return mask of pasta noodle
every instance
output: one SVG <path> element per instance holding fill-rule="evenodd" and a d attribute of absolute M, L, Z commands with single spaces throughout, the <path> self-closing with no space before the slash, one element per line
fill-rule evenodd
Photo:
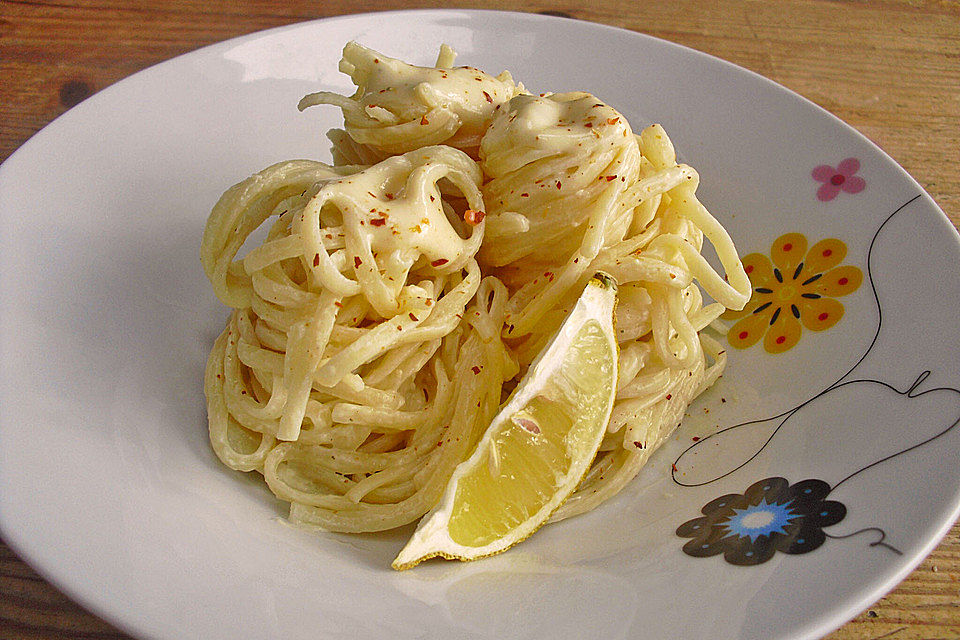
<path fill-rule="evenodd" d="M 552 517 L 557 520 L 589 510 L 620 491 L 675 428 L 688 404 L 722 374 L 727 356 L 703 330 L 726 308 L 742 308 L 750 294 L 749 282 L 728 233 L 695 197 L 699 178 L 694 168 L 678 163 L 670 139 L 658 124 L 635 134 L 622 114 L 586 92 L 531 96 L 505 72 L 495 78 L 470 67 L 453 68 L 453 51 L 444 45 L 435 67 L 416 67 L 350 42 L 339 65 L 358 87 L 351 98 L 323 91 L 304 97 L 300 107 L 329 103 L 342 109 L 345 129 L 332 131 L 334 166 L 302 159 L 275 164 L 230 188 L 211 211 L 200 248 L 203 266 L 217 296 L 233 310 L 207 361 L 205 384 L 211 444 L 218 457 L 233 470 L 261 472 L 272 492 L 291 504 L 290 519 L 329 530 L 358 532 L 388 529 L 417 520 L 437 502 L 455 466 L 468 456 L 510 389 L 561 323 L 593 272 L 604 270 L 620 282 L 617 328 L 620 350 L 618 395 L 601 450 L 581 486 Z M 700 254 L 706 239 L 714 246 L 724 272 L 721 276 Z M 264 240 L 241 255 L 257 233 Z"/>

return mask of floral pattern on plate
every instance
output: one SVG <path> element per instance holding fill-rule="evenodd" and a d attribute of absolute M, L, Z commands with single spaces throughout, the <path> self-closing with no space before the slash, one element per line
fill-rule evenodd
<path fill-rule="evenodd" d="M 866 181 L 861 176 L 856 175 L 860 168 L 860 163 L 857 158 L 849 157 L 839 162 L 835 168 L 829 165 L 819 165 L 812 170 L 811 177 L 818 182 L 822 183 L 816 193 L 818 200 L 825 202 L 833 200 L 841 191 L 851 194 L 858 194 L 866 188 Z"/>
<path fill-rule="evenodd" d="M 784 353 L 799 342 L 804 329 L 820 332 L 833 327 L 844 315 L 844 305 L 836 299 L 851 294 L 859 288 L 863 279 L 863 272 L 856 266 L 840 265 L 847 253 L 846 244 L 835 237 L 821 240 L 808 249 L 807 237 L 800 233 L 787 233 L 776 239 L 771 246 L 770 257 L 753 252 L 742 259 L 753 288 L 753 296 L 742 311 L 726 311 L 722 318 L 737 321 L 727 333 L 728 342 L 735 348 L 746 349 L 763 339 L 764 349 L 771 354 Z"/>
<path fill-rule="evenodd" d="M 842 503 L 823 499 L 832 491 L 830 485 L 822 480 L 808 479 L 792 485 L 782 477 L 770 477 L 753 484 L 742 494 L 727 494 L 707 503 L 701 510 L 704 515 L 681 524 L 675 532 L 679 537 L 693 538 L 682 547 L 685 554 L 695 557 L 709 557 L 723 553 L 726 562 L 737 565 L 756 565 L 766 562 L 778 552 L 790 554 L 804 554 L 822 546 L 827 536 L 822 529 L 838 523 L 846 516 L 846 508 Z"/>

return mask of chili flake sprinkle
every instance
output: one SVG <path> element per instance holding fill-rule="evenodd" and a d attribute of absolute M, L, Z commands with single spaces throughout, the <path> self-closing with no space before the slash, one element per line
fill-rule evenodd
<path fill-rule="evenodd" d="M 386 218 L 375 218 L 370 220 L 370 225 L 378 227 L 383 226 L 386 222 Z"/>
<path fill-rule="evenodd" d="M 431 266 L 434 267 L 439 267 L 449 262 L 448 261 L 447 259 L 440 258 L 442 259 L 438 259 L 431 262 Z"/>
<path fill-rule="evenodd" d="M 469 224 L 475 226 L 479 224 L 483 220 L 485 216 L 485 212 L 471 209 L 467 209 L 464 214 L 464 220 Z"/>
<path fill-rule="evenodd" d="M 411 319 L 412 320 L 416 322 L 419 321 L 418 317 L 414 315 L 415 314 L 411 312 L 408 314 Z"/>
<path fill-rule="evenodd" d="M 314 257 L 313 262 L 313 266 L 315 267 L 319 266 L 320 261 L 320 257 L 318 252 Z"/>
<path fill-rule="evenodd" d="M 362 260 L 359 256 L 355 256 L 354 259 L 355 268 L 357 268 L 362 264 Z"/>
<path fill-rule="evenodd" d="M 426 117 L 427 116 L 423 116 L 420 121 L 420 124 L 423 125 L 428 125 L 429 123 L 429 122 Z"/>
<path fill-rule="evenodd" d="M 485 91 L 482 92 L 484 97 L 487 102 L 491 103 L 494 101 L 493 100 L 489 93 Z"/>
<path fill-rule="evenodd" d="M 474 365 L 471 369 L 475 375 L 478 375 L 479 374 L 481 370 L 479 366 Z"/>

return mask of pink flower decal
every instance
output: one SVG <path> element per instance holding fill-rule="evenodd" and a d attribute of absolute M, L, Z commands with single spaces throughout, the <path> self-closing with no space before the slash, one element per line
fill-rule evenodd
<path fill-rule="evenodd" d="M 811 175 L 817 181 L 823 183 L 817 191 L 817 198 L 821 201 L 831 201 L 842 191 L 852 194 L 860 193 L 866 187 L 866 182 L 862 177 L 855 175 L 861 167 L 858 159 L 850 157 L 843 160 L 835 168 L 828 165 L 819 165 L 813 169 Z"/>

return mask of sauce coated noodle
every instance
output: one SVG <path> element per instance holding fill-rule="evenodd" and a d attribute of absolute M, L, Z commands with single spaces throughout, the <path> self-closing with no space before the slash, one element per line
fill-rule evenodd
<path fill-rule="evenodd" d="M 667 133 L 657 124 L 635 134 L 622 114 L 586 92 L 532 96 L 506 72 L 494 77 L 471 67 L 453 68 L 453 51 L 444 45 L 435 67 L 416 67 L 350 42 L 339 65 L 358 87 L 353 97 L 323 92 L 305 96 L 300 107 L 329 103 L 342 109 L 345 129 L 331 131 L 334 165 L 299 159 L 271 166 L 227 190 L 211 212 L 200 249 L 203 265 L 218 297 L 234 311 L 209 356 L 205 380 L 211 444 L 219 458 L 232 469 L 261 472 L 272 492 L 289 503 L 291 520 L 337 531 L 378 531 L 414 522 L 436 504 L 455 466 L 470 454 L 505 395 L 560 324 L 593 272 L 605 270 L 621 283 L 616 325 L 620 350 L 618 396 L 600 453 L 583 483 L 553 516 L 554 521 L 589 510 L 620 491 L 678 424 L 687 404 L 716 380 L 727 362 L 720 345 L 702 331 L 727 308 L 742 308 L 750 294 L 749 282 L 727 232 L 695 197 L 699 177 L 693 168 L 679 163 Z M 725 273 L 720 276 L 700 254 L 705 239 L 712 243 Z M 238 257 L 249 235 L 269 224 L 263 244 Z M 717 302 L 704 305 L 703 291 Z"/>

